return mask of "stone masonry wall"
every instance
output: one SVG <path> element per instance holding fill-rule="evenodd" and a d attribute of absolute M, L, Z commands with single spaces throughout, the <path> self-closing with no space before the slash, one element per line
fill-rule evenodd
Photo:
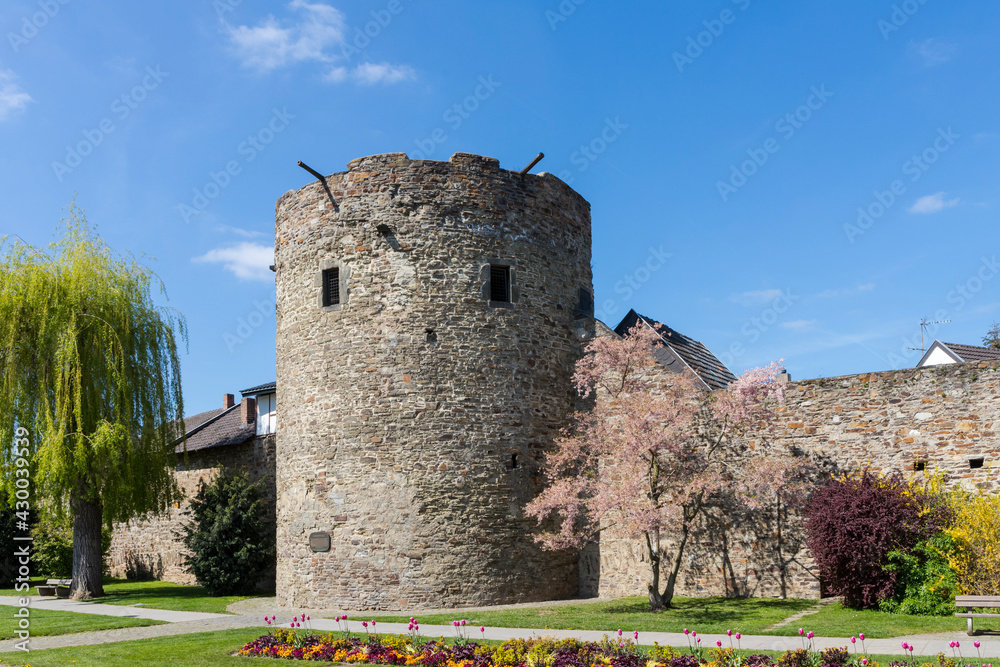
<path fill-rule="evenodd" d="M 1000 364 L 982 362 L 809 380 L 788 384 L 777 440 L 809 455 L 827 471 L 847 471 L 869 466 L 886 472 L 896 470 L 912 474 L 918 462 L 923 462 L 927 471 L 944 473 L 948 484 L 1000 491 Z M 721 595 L 733 593 L 772 596 L 780 593 L 776 526 L 774 515 L 724 516 L 717 510 L 699 527 L 697 539 L 689 546 L 676 592 L 681 595 Z M 583 590 L 609 597 L 645 594 L 650 571 L 644 545 L 632 540 L 601 540 L 599 566 L 582 583 Z M 789 560 L 786 594 L 797 597 L 820 597 L 820 585 L 797 518 L 790 515 L 782 533 L 782 558 Z M 969 462 L 983 458 L 983 467 L 971 468 Z"/>
<path fill-rule="evenodd" d="M 184 558 L 188 553 L 177 533 L 188 519 L 185 514 L 189 507 L 189 499 L 195 495 L 201 481 L 210 482 L 224 469 L 245 469 L 249 471 L 251 480 L 266 478 L 266 500 L 270 515 L 267 520 L 274 521 L 275 491 L 274 453 L 275 439 L 274 435 L 255 438 L 248 443 L 189 452 L 186 466 L 183 455 L 179 455 L 174 477 L 185 500 L 174 504 L 165 515 L 115 525 L 108 557 L 111 576 L 123 578 L 129 577 L 154 578 L 181 584 L 195 584 L 195 578 L 184 565 Z M 273 573 L 269 584 L 262 582 L 264 588 L 273 588 Z"/>
<path fill-rule="evenodd" d="M 278 598 L 281 605 L 344 609 L 407 609 L 565 598 L 577 594 L 577 554 L 543 552 L 529 536 L 535 522 L 523 517 L 523 506 L 541 489 L 540 460 L 562 427 L 574 402 L 571 377 L 584 334 L 592 326 L 590 204 L 552 175 L 525 175 L 500 169 L 495 159 L 457 153 L 447 162 L 411 160 L 402 153 L 355 159 L 346 171 L 314 183 L 280 197 L 276 208 L 277 330 L 277 383 L 282 422 L 278 434 Z M 511 267 L 513 304 L 489 301 L 490 264 Z M 333 267 L 340 270 L 342 304 L 322 308 L 320 271 Z M 329 552 L 312 552 L 308 537 L 317 532 L 331 536 Z"/>

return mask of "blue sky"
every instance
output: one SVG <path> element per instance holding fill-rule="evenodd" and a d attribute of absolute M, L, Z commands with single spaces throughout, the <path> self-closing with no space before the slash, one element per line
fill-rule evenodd
<path fill-rule="evenodd" d="M 274 379 L 274 286 L 269 264 L 277 197 L 312 180 L 295 161 L 332 174 L 360 155 L 400 151 L 442 160 L 459 151 L 496 156 L 506 168 L 521 169 L 541 150 L 547 156 L 537 169 L 560 175 L 592 203 L 596 308 L 612 326 L 632 307 L 706 343 L 736 371 L 783 358 L 794 379 L 908 367 L 918 360 L 920 318 L 952 320 L 928 336 L 975 345 L 1000 313 L 996 226 L 1000 175 L 1000 6 L 985 0 L 926 0 L 807 3 L 718 0 L 697 3 L 589 0 L 409 0 L 337 1 L 176 0 L 167 4 L 69 0 L 6 0 L 0 9 L 0 232 L 44 245 L 74 196 L 111 246 L 147 257 L 190 326 L 190 344 L 182 359 L 188 413 L 216 407 L 222 394 Z"/>

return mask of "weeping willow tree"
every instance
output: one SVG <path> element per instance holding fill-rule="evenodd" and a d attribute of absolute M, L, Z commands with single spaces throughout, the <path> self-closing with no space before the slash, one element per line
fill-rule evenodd
<path fill-rule="evenodd" d="M 115 253 L 91 230 L 81 209 L 71 204 L 61 238 L 42 251 L 18 240 L 0 239 L 0 447 L 4 490 L 13 498 L 16 478 L 15 431 L 28 430 L 33 501 L 43 497 L 60 515 L 70 511 L 73 523 L 73 598 L 84 599 L 103 595 L 101 525 L 120 522 L 165 509 L 176 493 L 171 470 L 174 460 L 173 443 L 181 433 L 182 404 L 177 338 L 186 339 L 186 326 L 179 314 L 153 304 L 152 288 L 164 289 L 155 275 L 131 256 Z"/>

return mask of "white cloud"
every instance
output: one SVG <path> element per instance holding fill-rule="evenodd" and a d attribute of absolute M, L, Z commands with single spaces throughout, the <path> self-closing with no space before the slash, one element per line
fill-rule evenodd
<path fill-rule="evenodd" d="M 925 66 L 930 67 L 949 61 L 957 50 L 957 45 L 942 42 L 932 38 L 918 43 L 911 43 L 911 47 L 923 60 Z"/>
<path fill-rule="evenodd" d="M 311 3 L 306 0 L 293 0 L 287 6 L 295 18 L 281 22 L 271 14 L 255 26 L 243 25 L 233 26 L 223 21 L 223 29 L 229 40 L 230 49 L 245 67 L 262 73 L 299 63 L 320 62 L 331 66 L 323 78 L 330 83 L 341 83 L 349 80 L 364 85 L 396 83 L 416 78 L 416 72 L 409 66 L 384 63 L 362 63 L 351 69 L 339 64 L 347 59 L 347 39 L 348 27 L 343 13 L 331 6 L 320 2 Z"/>
<path fill-rule="evenodd" d="M 204 255 L 191 259 L 195 262 L 212 263 L 220 263 L 241 280 L 256 280 L 269 281 L 273 279 L 273 274 L 269 268 L 273 261 L 274 246 L 267 246 L 248 242 L 244 242 L 235 246 L 213 249 Z"/>
<path fill-rule="evenodd" d="M 369 63 L 365 63 L 356 67 L 353 73 L 355 79 L 360 83 L 368 85 L 372 85 L 380 83 L 395 83 L 415 79 L 415 73 L 413 69 L 407 66 L 395 66 L 385 63 L 379 64 Z"/>
<path fill-rule="evenodd" d="M 947 200 L 945 198 L 946 192 L 940 192 L 935 194 L 926 196 L 920 198 L 908 209 L 910 213 L 919 214 L 932 214 L 937 213 L 947 208 L 951 208 L 960 204 L 960 200 L 958 198 Z"/>
<path fill-rule="evenodd" d="M 258 238 L 266 235 L 263 232 L 243 229 L 225 225 L 217 227 L 214 229 L 219 232 L 230 233 L 245 238 Z"/>
<path fill-rule="evenodd" d="M 795 330 L 800 330 L 808 328 L 817 323 L 817 320 L 799 320 L 784 322 L 779 325 L 785 328 Z"/>
<path fill-rule="evenodd" d="M 833 289 L 828 289 L 817 294 L 815 298 L 836 298 L 853 295 L 870 291 L 875 289 L 875 283 L 866 283 L 851 288 Z"/>
<path fill-rule="evenodd" d="M 331 62 L 336 58 L 329 50 L 344 43 L 346 24 L 343 14 L 333 7 L 320 3 L 310 3 L 305 0 L 293 0 L 288 6 L 299 20 L 285 27 L 271 15 L 256 26 L 239 25 L 235 27 L 224 24 L 234 54 L 241 59 L 244 66 L 266 72 L 281 67 L 299 62 L 314 61 Z"/>
<path fill-rule="evenodd" d="M 12 71 L 6 70 L 0 70 L 0 121 L 4 121 L 13 113 L 19 112 L 24 110 L 29 102 L 33 101 L 30 95 L 22 91 L 20 87 L 13 82 L 15 77 Z"/>
<path fill-rule="evenodd" d="M 745 306 L 750 306 L 763 304 L 774 300 L 778 298 L 782 295 L 782 291 L 777 289 L 768 289 L 770 290 L 751 291 L 731 296 L 731 300 Z"/>

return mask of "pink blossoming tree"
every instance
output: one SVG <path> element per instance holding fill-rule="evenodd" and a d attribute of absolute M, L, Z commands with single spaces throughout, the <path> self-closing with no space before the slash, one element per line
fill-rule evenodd
<path fill-rule="evenodd" d="M 798 459 L 770 443 L 769 436 L 783 398 L 777 363 L 746 372 L 725 391 L 709 392 L 693 375 L 673 373 L 657 365 L 653 350 L 660 340 L 653 328 L 641 320 L 625 337 L 600 336 L 588 344 L 586 355 L 578 362 L 573 382 L 582 398 L 595 395 L 592 409 L 576 413 L 573 424 L 546 459 L 547 487 L 526 509 L 539 522 L 555 518 L 558 529 L 537 537 L 548 548 L 580 548 L 604 530 L 614 537 L 644 540 L 652 568 L 648 589 L 652 610 L 670 607 L 683 555 L 694 524 L 710 502 L 726 496 L 752 509 L 773 507 L 778 494 L 794 495 L 800 490 L 792 482 L 801 466 Z M 673 536 L 671 553 L 661 553 L 662 536 Z M 660 589 L 661 569 L 665 559 L 670 566 L 665 587 Z"/>

